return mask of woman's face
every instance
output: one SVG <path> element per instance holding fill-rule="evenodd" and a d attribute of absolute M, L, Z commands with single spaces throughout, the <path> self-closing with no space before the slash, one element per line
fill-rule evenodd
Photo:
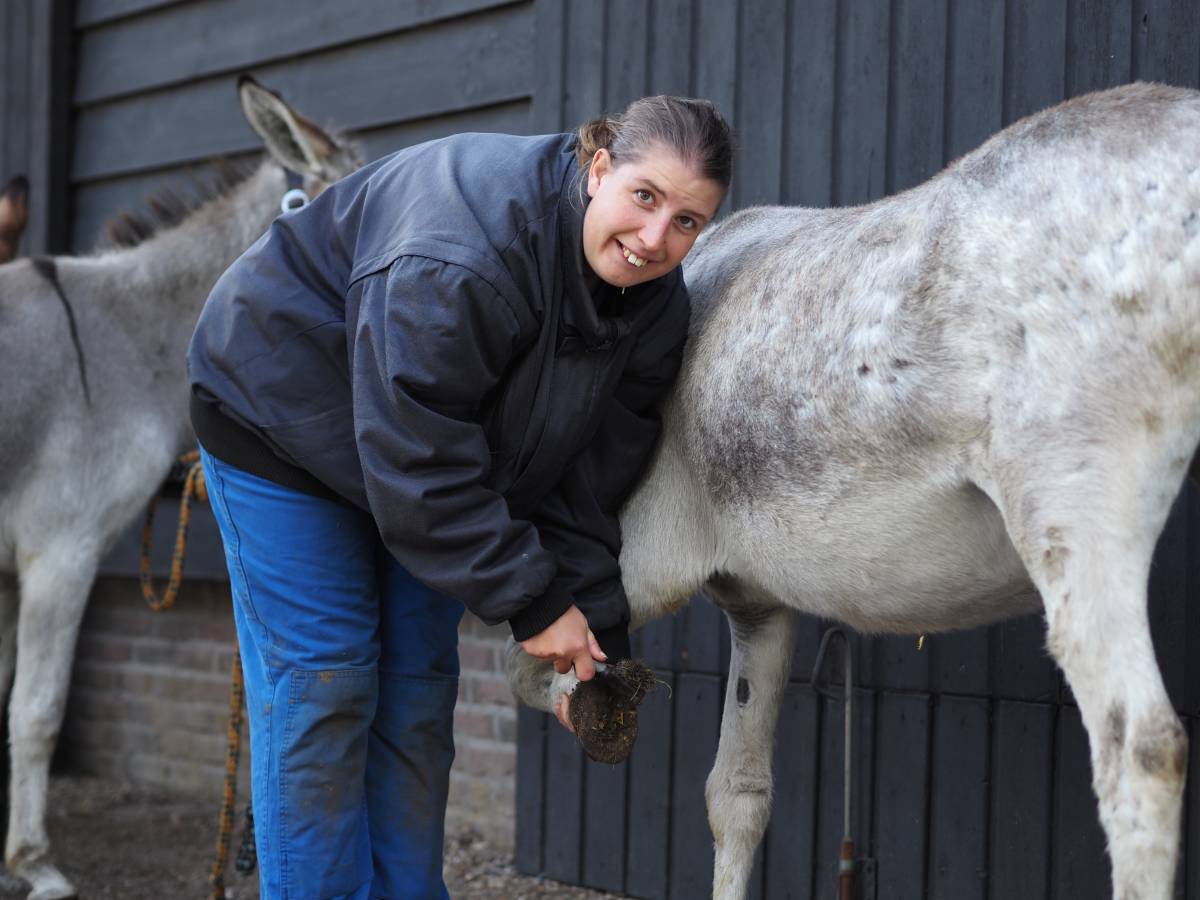
<path fill-rule="evenodd" d="M 589 171 L 587 191 L 591 201 L 586 210 L 583 225 L 583 251 L 589 266 L 604 282 L 617 287 L 632 286 L 662 276 L 680 264 L 704 226 L 715 216 L 725 191 L 718 183 L 699 175 L 673 152 L 658 145 L 638 159 L 615 165 L 607 149 L 597 150 Z"/>

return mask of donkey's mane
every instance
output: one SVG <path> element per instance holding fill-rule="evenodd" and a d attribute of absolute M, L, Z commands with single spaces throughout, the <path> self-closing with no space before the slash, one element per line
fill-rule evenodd
<path fill-rule="evenodd" d="M 227 195 L 249 178 L 257 168 L 257 159 L 233 161 L 223 157 L 212 159 L 207 173 L 191 172 L 191 191 L 183 191 L 168 186 L 145 198 L 144 209 L 134 212 L 126 210 L 119 211 L 106 221 L 102 231 L 104 243 L 111 247 L 126 248 L 139 245 L 154 235 L 177 225 L 202 206 L 210 201 Z"/>

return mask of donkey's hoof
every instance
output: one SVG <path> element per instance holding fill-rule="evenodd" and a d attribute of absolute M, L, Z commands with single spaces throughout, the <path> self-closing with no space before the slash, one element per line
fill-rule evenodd
<path fill-rule="evenodd" d="M 78 897 L 78 893 L 73 885 L 51 863 L 42 861 L 38 863 L 23 865 L 15 873 L 32 887 L 25 900 L 73 900 Z"/>
<path fill-rule="evenodd" d="M 638 730 L 638 705 L 656 682 L 653 672 L 643 664 L 632 660 L 622 660 L 600 672 L 591 680 L 580 684 L 570 696 L 569 719 L 586 754 L 593 761 L 612 764 L 623 762 L 632 750 Z"/>

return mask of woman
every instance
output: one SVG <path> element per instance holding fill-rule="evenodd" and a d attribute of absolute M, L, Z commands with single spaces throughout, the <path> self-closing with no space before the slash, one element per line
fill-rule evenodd
<path fill-rule="evenodd" d="M 593 120 L 571 136 L 460 135 L 410 148 L 371 164 L 328 189 L 302 210 L 286 214 L 221 277 L 208 300 L 189 350 L 193 417 L 214 510 L 227 551 L 251 726 L 253 800 L 263 897 L 443 897 L 441 854 L 458 671 L 457 628 L 464 605 L 489 624 L 507 621 L 525 651 L 587 681 L 596 661 L 628 656 L 628 611 L 616 564 L 621 540 L 614 515 L 646 463 L 659 429 L 655 406 L 677 374 L 690 309 L 678 266 L 720 204 L 731 177 L 729 128 L 707 101 L 655 96 L 634 102 L 620 118 Z"/>

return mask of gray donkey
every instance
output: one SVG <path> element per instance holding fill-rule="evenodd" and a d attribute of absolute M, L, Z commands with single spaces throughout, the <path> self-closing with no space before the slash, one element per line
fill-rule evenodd
<path fill-rule="evenodd" d="M 1072 686 L 1089 736 L 1095 788 L 1113 866 L 1114 898 L 1166 900 L 1173 895 L 1187 739 L 1163 688 L 1147 624 L 1147 584 L 1152 552 L 1200 440 L 1200 93 L 1142 83 L 1082 97 L 1017 122 L 925 184 L 867 206 L 843 209 L 757 208 L 738 213 L 700 238 L 685 267 L 694 305 L 691 334 L 678 384 L 664 405 L 664 436 L 648 473 L 620 514 L 624 545 L 620 561 L 635 625 L 676 610 L 702 585 L 731 621 L 732 655 L 719 747 L 705 793 L 716 852 L 713 897 L 745 898 L 754 852 L 770 816 L 772 739 L 789 666 L 796 610 L 843 621 L 865 632 L 921 633 L 972 627 L 1040 608 L 1046 617 L 1049 649 Z M 546 711 L 576 684 L 510 648 L 510 677 L 521 698 Z"/>
<path fill-rule="evenodd" d="M 264 163 L 194 211 L 160 203 L 157 210 L 181 222 L 165 224 L 136 245 L 84 257 L 32 258 L 0 266 L 0 381 L 6 388 L 0 411 L 0 697 L 12 688 L 9 709 L 11 768 L 10 806 L 5 857 L 9 872 L 30 882 L 32 900 L 73 897 L 76 890 L 53 864 L 44 824 L 49 760 L 63 717 L 75 644 L 89 591 L 101 556 L 145 506 L 179 454 L 195 442 L 189 423 L 185 349 L 208 290 L 222 271 L 269 226 L 289 185 L 285 169 L 302 175 L 309 197 L 358 165 L 357 151 L 321 131 L 251 79 L 243 79 L 238 89 L 244 113 L 271 153 Z"/>

